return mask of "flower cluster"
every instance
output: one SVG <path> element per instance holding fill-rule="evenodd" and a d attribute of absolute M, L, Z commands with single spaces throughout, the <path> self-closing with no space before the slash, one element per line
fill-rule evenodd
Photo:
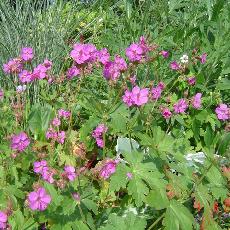
<path fill-rule="evenodd" d="M 105 124 L 99 124 L 93 132 L 92 135 L 95 139 L 98 146 L 98 147 L 103 148 L 105 144 L 103 138 L 103 134 L 107 132 L 108 129 Z"/>
<path fill-rule="evenodd" d="M 46 210 L 52 199 L 51 200 L 51 196 L 46 193 L 46 190 L 42 187 L 41 187 L 37 189 L 37 190 L 30 193 L 29 194 L 27 199 L 30 209 L 33 210 L 43 211 Z"/>
<path fill-rule="evenodd" d="M 197 109 L 201 108 L 201 100 L 202 94 L 201 93 L 197 93 L 192 99 L 191 101 L 192 105 L 195 109 Z"/>
<path fill-rule="evenodd" d="M 34 50 L 30 47 L 25 47 L 21 49 L 20 57 L 21 57 L 23 61 L 27 62 L 32 60 L 34 56 L 33 51 Z"/>
<path fill-rule="evenodd" d="M 174 107 L 175 114 L 176 113 L 185 113 L 185 112 L 188 107 L 188 105 L 185 99 L 181 98 L 183 99 L 178 99 L 180 100 L 176 103 L 175 103 L 173 107 Z"/>
<path fill-rule="evenodd" d="M 44 180 L 51 184 L 54 183 L 54 177 L 53 179 L 54 174 L 55 174 L 53 169 L 48 167 L 47 162 L 46 160 L 41 160 L 40 162 L 38 161 L 34 162 L 34 172 L 37 174 L 41 175 L 43 179 Z"/>
<path fill-rule="evenodd" d="M 162 91 L 165 87 L 164 83 L 163 82 L 159 82 L 157 86 L 152 88 L 151 91 L 152 95 L 152 99 L 154 100 L 158 100 L 161 96 Z"/>
<path fill-rule="evenodd" d="M 115 159 L 117 160 L 110 159 L 106 159 L 101 161 L 95 166 L 96 167 L 92 169 L 92 172 L 101 178 L 106 180 L 107 179 L 114 173 L 115 173 L 117 164 L 119 163 L 119 160 Z"/>
<path fill-rule="evenodd" d="M 7 62 L 9 63 L 3 64 L 3 71 L 7 74 L 17 74 L 21 72 L 23 68 L 23 64 L 21 59 L 19 58 L 13 58 L 15 59 L 11 59 Z"/>
<path fill-rule="evenodd" d="M 70 53 L 70 55 L 73 59 L 78 65 L 87 64 L 87 63 L 95 61 L 97 52 L 96 47 L 92 44 L 84 44 L 78 43 L 74 45 L 73 49 Z"/>
<path fill-rule="evenodd" d="M 59 109 L 58 112 L 58 116 L 59 118 L 63 118 L 68 119 L 70 117 L 71 113 L 70 111 L 67 111 L 63 109 Z"/>
<path fill-rule="evenodd" d="M 180 57 L 180 62 L 175 61 L 175 60 L 170 63 L 170 67 L 172 70 L 179 71 L 184 69 L 184 65 L 185 67 L 189 62 L 189 56 L 186 54 L 185 54 Z M 201 64 L 205 64 L 206 63 L 207 55 L 208 54 L 204 53 L 200 56 L 195 56 L 195 57 L 193 56 L 190 58 L 195 59 L 196 59 L 200 61 Z M 192 83 L 191 85 L 195 84 L 195 82 L 194 84 L 191 78 Z M 190 82 L 189 83 L 190 85 Z"/>
<path fill-rule="evenodd" d="M 18 74 L 19 81 L 22 83 L 29 83 L 37 79 L 41 79 L 48 78 L 48 72 L 51 68 L 52 66 L 52 62 L 47 59 L 45 59 L 43 63 L 38 65 L 31 71 L 24 69 L 24 64 L 27 62 L 31 62 L 34 56 L 32 47 L 25 47 L 23 48 L 22 48 L 20 53 L 20 57 L 12 59 L 11 59 L 7 62 L 9 63 L 3 64 L 3 71 L 7 74 Z"/>
<path fill-rule="evenodd" d="M 48 139 L 52 139 L 52 140 L 56 141 L 61 144 L 65 144 L 64 143 L 66 136 L 65 131 L 63 131 L 59 130 L 59 126 L 61 125 L 61 118 L 67 119 L 69 118 L 71 114 L 70 112 L 63 109 L 59 109 L 61 110 L 58 110 L 58 117 L 55 117 L 51 122 L 51 127 L 47 130 L 46 134 L 46 138 Z"/>
<path fill-rule="evenodd" d="M 106 48 L 102 48 L 104 49 L 98 50 L 96 54 L 97 54 L 97 61 L 104 65 L 109 62 L 110 58 L 110 55 L 107 49 Z"/>
<path fill-rule="evenodd" d="M 125 93 L 122 98 L 124 103 L 129 107 L 134 105 L 139 106 L 146 104 L 148 101 L 149 89 L 145 88 L 141 88 L 137 86 L 136 86 L 131 90 L 133 91 L 126 90 Z"/>
<path fill-rule="evenodd" d="M 66 75 L 68 79 L 72 79 L 72 78 L 77 76 L 80 75 L 80 71 L 79 68 L 75 67 L 77 66 L 73 66 L 71 67 L 67 70 Z"/>
<path fill-rule="evenodd" d="M 65 166 L 64 168 L 64 172 L 63 177 L 64 175 L 67 179 L 68 178 L 69 181 L 74 181 L 77 175 L 76 176 L 76 171 L 74 167 L 72 166 Z"/>
<path fill-rule="evenodd" d="M 161 111 L 162 116 L 166 119 L 169 119 L 172 115 L 172 114 L 169 108 L 162 108 Z"/>
<path fill-rule="evenodd" d="M 142 36 L 139 41 L 138 43 L 134 43 L 129 46 L 126 50 L 126 55 L 128 58 L 130 62 L 139 62 L 143 61 L 147 58 L 147 54 L 150 49 L 150 48 L 147 44 L 145 38 Z M 165 57 L 166 56 L 168 55 L 164 53 Z"/>
<path fill-rule="evenodd" d="M 16 134 L 12 136 L 11 141 L 11 147 L 14 151 L 15 150 L 19 152 L 22 152 L 28 147 L 30 143 L 30 139 L 29 138 L 25 132 L 20 132 L 20 133 L 16 135 Z"/>
<path fill-rule="evenodd" d="M 107 62 L 104 64 L 103 75 L 106 78 L 104 79 L 115 81 L 119 78 L 120 74 L 127 69 L 127 64 L 123 58 L 117 55 L 117 57 L 116 55 L 113 62 L 111 61 Z"/>
<path fill-rule="evenodd" d="M 217 116 L 219 120 L 226 120 L 230 119 L 230 108 L 225 104 L 220 104 L 215 110 Z"/>
<path fill-rule="evenodd" d="M 187 103 L 186 99 L 182 99 L 184 98 L 181 99 L 180 98 L 178 102 L 173 105 L 175 113 L 185 113 L 185 111 L 186 111 L 188 107 L 188 103 Z M 202 95 L 201 93 L 197 93 L 193 98 L 192 96 L 191 103 L 192 107 L 196 109 L 200 109 L 201 107 L 201 103 L 202 103 L 201 99 Z"/>

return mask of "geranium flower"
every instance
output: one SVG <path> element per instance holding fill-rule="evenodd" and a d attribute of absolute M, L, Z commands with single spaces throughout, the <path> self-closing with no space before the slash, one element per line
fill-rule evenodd
<path fill-rule="evenodd" d="M 14 150 L 16 150 L 20 152 L 24 151 L 29 145 L 30 143 L 30 141 L 26 133 L 24 132 L 22 132 L 16 135 L 13 135 L 12 139 L 11 140 L 11 148 Z"/>
<path fill-rule="evenodd" d="M 41 187 L 37 189 L 37 190 L 30 193 L 29 192 L 28 199 L 29 207 L 33 210 L 43 211 L 46 210 L 51 201 L 51 196 L 47 194 L 44 188 L 42 187 Z"/>

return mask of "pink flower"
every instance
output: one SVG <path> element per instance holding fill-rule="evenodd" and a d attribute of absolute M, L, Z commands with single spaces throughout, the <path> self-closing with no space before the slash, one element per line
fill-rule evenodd
<path fill-rule="evenodd" d="M 53 128 L 49 128 L 46 133 L 46 138 L 49 139 L 56 139 L 57 137 L 57 133 Z"/>
<path fill-rule="evenodd" d="M 126 89 L 125 93 L 122 98 L 123 102 L 129 107 L 133 105 L 141 106 L 142 105 L 147 103 L 148 101 L 148 99 L 149 89 L 145 88 L 141 89 L 137 86 L 135 86 L 132 90 L 131 92 L 127 90 Z"/>
<path fill-rule="evenodd" d="M 9 63 L 3 64 L 3 71 L 7 74 L 17 74 L 21 72 L 23 68 L 22 61 L 21 59 L 15 58 L 16 59 L 11 59 L 7 62 Z"/>
<path fill-rule="evenodd" d="M 8 217 L 4 212 L 0 211 L 0 229 L 6 229 L 7 225 Z"/>
<path fill-rule="evenodd" d="M 61 144 L 64 144 L 65 138 L 66 138 L 65 131 L 62 131 L 58 132 L 57 142 Z"/>
<path fill-rule="evenodd" d="M 38 161 L 34 162 L 33 166 L 34 164 L 34 172 L 38 174 L 42 174 L 43 172 L 48 170 L 47 161 L 45 160 L 41 160 L 40 162 Z"/>
<path fill-rule="evenodd" d="M 144 53 L 146 54 L 150 49 L 150 48 L 147 43 L 146 40 L 147 39 L 143 36 L 141 36 L 139 40 L 139 44 L 141 48 L 142 48 Z"/>
<path fill-rule="evenodd" d="M 33 53 L 33 49 L 30 47 L 25 47 L 21 49 L 20 58 L 21 56 L 22 60 L 28 62 L 26 61 L 30 61 L 32 60 L 34 56 Z"/>
<path fill-rule="evenodd" d="M 28 83 L 32 81 L 33 77 L 32 79 L 32 74 L 28 71 L 27 70 L 23 70 L 19 75 L 19 78 L 20 82 L 24 83 Z"/>
<path fill-rule="evenodd" d="M 170 63 L 170 68 L 173 70 L 179 70 L 181 68 L 180 64 L 175 61 L 174 61 Z"/>
<path fill-rule="evenodd" d="M 105 146 L 103 139 L 101 138 L 96 138 L 96 142 L 98 147 L 100 148 L 104 148 L 104 144 Z"/>
<path fill-rule="evenodd" d="M 70 55 L 74 60 L 77 64 L 84 64 L 95 60 L 96 58 L 97 51 L 96 48 L 93 44 L 82 44 L 78 43 L 74 45 L 74 49 L 70 52 Z"/>
<path fill-rule="evenodd" d="M 133 105 L 134 105 L 133 98 L 132 100 L 133 95 L 132 92 L 131 92 L 128 90 L 126 90 L 125 93 L 122 98 L 124 103 L 129 107 Z"/>
<path fill-rule="evenodd" d="M 50 70 L 51 69 L 53 64 L 52 61 L 51 61 L 47 59 L 45 59 L 42 65 L 48 70 Z"/>
<path fill-rule="evenodd" d="M 203 53 L 200 57 L 200 60 L 201 64 L 205 64 L 206 62 L 207 57 L 207 53 Z"/>
<path fill-rule="evenodd" d="M 163 49 L 160 53 L 166 60 L 169 56 L 169 52 L 164 50 Z"/>
<path fill-rule="evenodd" d="M 30 141 L 26 133 L 24 132 L 22 132 L 16 135 L 13 135 L 12 139 L 11 140 L 11 148 L 14 150 L 16 150 L 20 152 L 24 151 L 29 145 L 30 143 Z"/>
<path fill-rule="evenodd" d="M 129 171 L 126 175 L 129 180 L 131 180 L 133 176 L 134 175 L 130 172 Z"/>
<path fill-rule="evenodd" d="M 137 86 L 135 86 L 132 90 L 132 99 L 135 105 L 140 106 L 146 104 L 148 102 L 148 98 L 149 90 L 146 88 L 141 89 Z"/>
<path fill-rule="evenodd" d="M 101 169 L 99 173 L 100 177 L 105 178 L 103 179 L 108 179 L 114 172 L 115 174 L 117 163 L 117 162 L 113 160 L 108 160 Z"/>
<path fill-rule="evenodd" d="M 166 87 L 164 82 L 160 81 L 158 84 L 158 87 L 162 90 L 166 89 L 164 88 Z"/>
<path fill-rule="evenodd" d="M 96 55 L 97 53 L 97 58 L 99 62 L 101 62 L 104 66 L 108 61 L 109 63 L 110 55 L 107 49 L 105 48 L 102 49 L 98 51 L 97 51 Z"/>
<path fill-rule="evenodd" d="M 80 74 L 80 70 L 75 66 L 74 66 L 70 68 L 69 68 L 66 73 L 68 79 L 72 79 L 74 77 L 79 75 Z"/>
<path fill-rule="evenodd" d="M 160 88 L 162 87 L 156 86 L 158 87 L 153 87 L 151 91 L 152 95 L 152 99 L 154 100 L 158 100 L 161 96 L 162 89 Z"/>
<path fill-rule="evenodd" d="M 143 58 L 144 52 L 143 48 L 138 44 L 134 43 L 130 45 L 126 50 L 126 56 L 128 57 L 129 61 L 134 62 L 138 62 Z"/>
<path fill-rule="evenodd" d="M 78 193 L 72 193 L 72 197 L 77 201 L 80 202 L 80 194 Z"/>
<path fill-rule="evenodd" d="M 195 85 L 196 81 L 196 80 L 195 76 L 191 76 L 193 77 L 189 77 L 187 80 L 188 84 L 192 86 L 193 85 Z"/>
<path fill-rule="evenodd" d="M 54 118 L 52 121 L 52 125 L 56 127 L 60 126 L 61 122 L 59 118 Z"/>
<path fill-rule="evenodd" d="M 47 69 L 44 65 L 40 64 L 38 66 L 34 68 L 33 73 L 34 78 L 37 79 L 43 79 L 47 77 Z"/>
<path fill-rule="evenodd" d="M 170 118 L 172 114 L 170 110 L 167 108 L 163 108 L 161 112 L 162 115 L 165 119 L 169 119 Z"/>
<path fill-rule="evenodd" d="M 93 132 L 92 135 L 95 139 L 96 138 L 101 137 L 103 134 L 107 132 L 108 128 L 105 124 L 99 124 Z"/>
<path fill-rule="evenodd" d="M 202 94 L 200 93 L 198 93 L 192 98 L 191 103 L 192 101 L 192 105 L 195 109 L 199 109 L 201 106 L 201 100 Z"/>
<path fill-rule="evenodd" d="M 1 88 L 0 90 L 0 99 L 1 101 L 4 97 L 4 92 Z"/>
<path fill-rule="evenodd" d="M 71 114 L 72 113 L 63 109 L 59 109 L 58 112 L 58 114 L 59 118 L 64 117 L 62 118 L 66 118 L 66 119 L 70 117 Z"/>
<path fill-rule="evenodd" d="M 174 105 L 174 111 L 177 113 L 184 113 L 188 107 L 188 105 L 185 99 L 181 99 L 175 104 Z"/>
<path fill-rule="evenodd" d="M 47 208 L 51 201 L 51 196 L 47 194 L 44 188 L 42 187 L 41 187 L 36 190 L 38 191 L 34 191 L 30 193 L 29 193 L 28 197 L 27 201 L 28 200 L 29 205 L 32 210 L 45 211 L 43 210 L 47 209 Z"/>
<path fill-rule="evenodd" d="M 136 76 L 133 76 L 129 78 L 130 83 L 134 86 L 136 85 L 136 79 L 137 81 Z"/>
<path fill-rule="evenodd" d="M 53 170 L 49 168 L 44 168 L 46 169 L 42 170 L 41 174 L 43 179 L 44 180 L 51 184 L 55 183 L 54 182 L 54 177 L 53 179 L 54 173 L 54 171 Z"/>
<path fill-rule="evenodd" d="M 125 71 L 127 68 L 127 64 L 123 58 L 118 55 L 116 55 L 114 61 L 114 62 L 120 71 Z"/>
<path fill-rule="evenodd" d="M 220 104 L 215 110 L 217 116 L 219 120 L 228 120 L 230 117 L 230 108 L 227 108 L 229 107 L 225 104 Z"/>
<path fill-rule="evenodd" d="M 76 177 L 76 175 L 75 168 L 72 166 L 65 166 L 64 170 L 65 172 L 66 177 L 71 181 L 74 181 Z"/>
<path fill-rule="evenodd" d="M 111 62 L 107 62 L 104 66 L 103 73 L 103 75 L 107 80 L 111 80 L 116 81 L 119 77 L 121 73 L 120 74 L 120 69 L 118 65 L 116 63 L 109 61 Z"/>
<path fill-rule="evenodd" d="M 103 134 L 107 132 L 108 129 L 106 125 L 104 124 L 99 124 L 96 128 L 92 133 L 92 135 L 95 139 L 98 146 L 98 147 L 102 148 L 104 147 Z"/>

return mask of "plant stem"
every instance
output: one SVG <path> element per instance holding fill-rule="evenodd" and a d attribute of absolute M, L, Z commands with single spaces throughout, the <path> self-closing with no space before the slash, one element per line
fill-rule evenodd
<path fill-rule="evenodd" d="M 165 214 L 164 212 L 157 220 L 153 222 L 147 230 L 149 230 L 153 229 L 154 225 L 155 226 L 164 218 Z"/>

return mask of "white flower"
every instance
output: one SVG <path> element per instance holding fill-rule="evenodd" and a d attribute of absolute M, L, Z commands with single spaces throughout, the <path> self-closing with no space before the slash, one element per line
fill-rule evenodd
<path fill-rule="evenodd" d="M 185 54 L 181 57 L 180 58 L 181 63 L 188 63 L 188 55 Z"/>
<path fill-rule="evenodd" d="M 26 89 L 26 85 L 20 85 L 16 87 L 16 91 L 19 93 L 24 92 Z"/>

